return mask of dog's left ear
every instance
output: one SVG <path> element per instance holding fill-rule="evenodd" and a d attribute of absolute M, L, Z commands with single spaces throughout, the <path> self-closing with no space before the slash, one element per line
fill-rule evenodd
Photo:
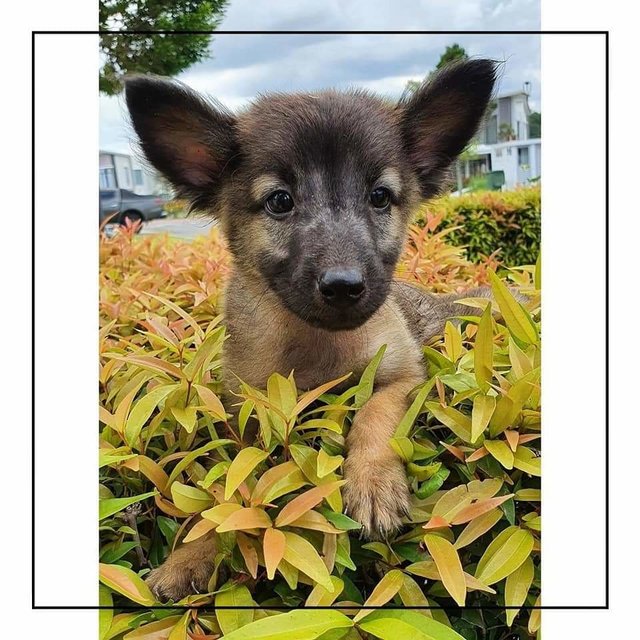
<path fill-rule="evenodd" d="M 399 112 L 403 139 L 410 162 L 418 176 L 423 197 L 430 197 L 437 192 L 449 166 L 464 149 L 476 131 L 485 112 L 496 80 L 496 65 L 492 60 L 474 59 L 455 63 L 446 67 L 416 90 L 408 99 L 402 99 L 397 106 Z"/>
<path fill-rule="evenodd" d="M 239 149 L 235 133 L 235 117 L 220 105 L 204 98 L 185 85 L 174 80 L 152 76 L 133 76 L 125 81 L 125 96 L 132 123 L 146 157 L 173 185 L 180 196 L 188 199 L 194 208 L 208 209 L 219 194 L 221 183 L 233 169 L 232 160 L 238 156 Z"/>

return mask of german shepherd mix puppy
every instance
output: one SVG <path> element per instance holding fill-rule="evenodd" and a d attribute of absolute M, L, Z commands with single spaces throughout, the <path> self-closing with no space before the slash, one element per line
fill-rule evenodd
<path fill-rule="evenodd" d="M 312 388 L 352 370 L 357 377 L 382 345 L 387 345 L 371 399 L 357 412 L 347 438 L 344 497 L 348 513 L 361 524 L 367 538 L 384 538 L 395 531 L 410 508 L 404 465 L 387 443 L 409 404 L 408 393 L 426 378 L 420 345 L 441 330 L 447 318 L 470 312 L 451 296 L 433 296 L 392 279 L 412 214 L 420 202 L 436 194 L 452 162 L 470 141 L 485 111 L 497 76 L 494 62 L 477 58 L 452 65 L 396 105 L 361 90 L 263 96 L 237 116 L 175 81 L 144 75 L 126 81 L 126 99 L 132 122 L 147 158 L 196 209 L 216 215 L 225 233 L 235 262 L 225 295 L 225 313 L 229 336 L 224 349 L 224 379 L 227 391 L 237 391 L 237 377 L 262 389 L 271 373 L 295 374 L 299 388 Z M 157 596 L 177 600 L 192 592 L 205 590 L 212 571 L 217 535 L 211 534 L 178 548 L 148 579 Z"/>

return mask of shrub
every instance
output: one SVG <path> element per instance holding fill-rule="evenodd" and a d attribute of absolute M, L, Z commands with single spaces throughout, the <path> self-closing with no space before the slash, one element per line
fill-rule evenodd
<path fill-rule="evenodd" d="M 446 239 L 452 244 L 465 247 L 467 259 L 475 262 L 498 251 L 497 257 L 505 266 L 512 266 L 535 263 L 540 250 L 541 216 L 541 192 L 540 185 L 502 192 L 490 191 L 481 191 L 465 194 L 458 197 L 445 196 L 432 201 L 422 207 L 418 213 L 418 224 L 423 225 L 433 218 L 437 218 L 441 223 L 436 229 L 455 226 Z"/>
<path fill-rule="evenodd" d="M 100 421 L 100 603 L 122 608 L 100 613 L 101 639 L 223 638 L 231 640 L 279 637 L 337 639 L 423 637 L 446 640 L 504 637 L 508 625 L 519 638 L 538 633 L 540 612 L 520 610 L 539 602 L 540 512 L 540 460 L 536 448 L 540 428 L 539 317 L 535 301 L 531 313 L 515 301 L 502 281 L 488 267 L 482 272 L 492 284 L 504 321 L 493 320 L 488 307 L 482 316 L 469 316 L 459 328 L 448 322 L 443 336 L 424 348 L 428 382 L 415 390 L 413 403 L 395 433 L 391 444 L 405 462 L 412 492 L 412 509 L 404 531 L 386 543 L 361 541 L 358 524 L 343 513 L 341 496 L 344 437 L 355 413 L 371 394 L 377 359 L 345 393 L 335 394 L 336 379 L 314 390 L 298 392 L 294 376 L 271 375 L 265 390 L 244 385 L 233 409 L 240 409 L 236 431 L 227 422 L 232 405 L 220 402 L 220 354 L 226 334 L 218 312 L 220 287 L 227 269 L 226 252 L 216 233 L 188 244 L 161 237 L 138 238 L 128 231 L 101 240 Z M 217 528 L 220 545 L 209 593 L 191 595 L 179 604 L 197 607 L 186 612 L 150 608 L 156 600 L 143 580 L 151 565 L 158 566 L 180 540 L 191 540 Z M 455 286 L 467 275 L 474 284 L 477 276 L 454 247 L 447 255 L 439 237 L 433 246 L 450 260 L 449 271 L 433 268 L 433 278 L 443 272 Z M 432 238 L 417 235 L 402 266 L 403 273 L 418 279 L 424 275 L 410 264 Z M 536 269 L 529 267 L 506 273 L 522 289 L 535 291 Z M 440 609 L 355 609 L 360 605 L 431 605 Z M 242 442 L 250 415 L 260 425 L 251 444 Z M 214 608 L 232 604 L 258 607 L 236 611 Z M 318 610 L 303 607 L 331 605 L 341 608 Z M 284 614 L 279 608 L 295 606 L 304 608 Z M 458 610 L 457 605 L 495 608 Z M 468 300 L 469 305 L 487 305 L 487 300 Z"/>

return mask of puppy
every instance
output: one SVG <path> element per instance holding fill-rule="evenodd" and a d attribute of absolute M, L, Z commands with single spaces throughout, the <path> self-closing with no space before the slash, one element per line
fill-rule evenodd
<path fill-rule="evenodd" d="M 446 319 L 469 311 L 450 296 L 431 296 L 392 279 L 416 205 L 437 193 L 449 168 L 475 132 L 491 97 L 496 77 L 495 63 L 477 58 L 449 66 L 396 105 L 361 90 L 262 96 L 237 116 L 175 81 L 145 76 L 130 78 L 124 89 L 133 125 L 148 159 L 197 210 L 209 212 L 218 219 L 227 238 L 234 264 L 225 295 L 225 314 L 229 338 L 224 346 L 224 380 L 227 391 L 236 391 L 237 378 L 263 389 L 270 374 L 294 371 L 299 388 L 313 388 L 350 370 L 357 377 L 382 345 L 387 345 L 371 399 L 357 412 L 346 441 L 344 501 L 349 515 L 361 523 L 368 538 L 384 538 L 395 532 L 410 507 L 405 468 L 388 443 L 409 402 L 408 393 L 425 378 L 420 345 L 442 329 Z M 162 566 L 150 573 L 149 582 L 160 597 L 178 599 L 196 590 L 206 590 L 215 551 L 215 534 L 179 547 Z"/>

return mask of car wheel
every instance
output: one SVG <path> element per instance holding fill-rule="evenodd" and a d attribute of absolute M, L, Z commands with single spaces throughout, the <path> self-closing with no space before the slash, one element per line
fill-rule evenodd
<path fill-rule="evenodd" d="M 137 222 L 142 223 L 143 219 L 142 215 L 138 212 L 134 211 L 128 211 L 123 214 L 121 218 L 121 224 L 126 225 L 128 220 L 131 226 Z M 138 227 L 137 232 L 139 232 L 142 226 L 141 223 Z"/>

